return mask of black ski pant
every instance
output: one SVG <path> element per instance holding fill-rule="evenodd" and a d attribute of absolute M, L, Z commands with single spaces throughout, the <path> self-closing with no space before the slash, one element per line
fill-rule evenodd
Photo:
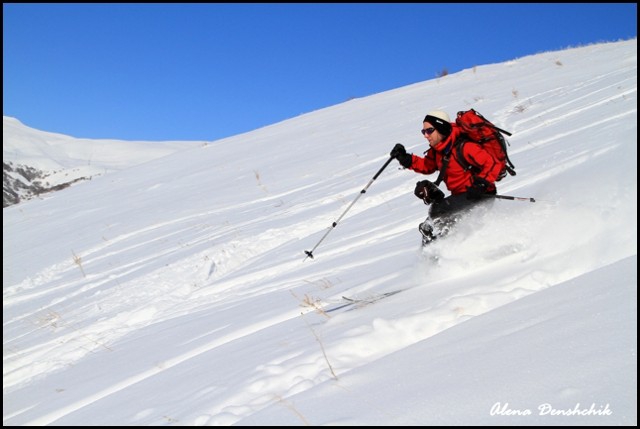
<path fill-rule="evenodd" d="M 480 204 L 490 206 L 495 200 L 494 198 L 468 199 L 467 194 L 463 194 L 451 195 L 439 201 L 432 204 L 429 209 L 429 216 L 424 222 L 419 225 L 419 229 L 423 237 L 423 246 L 440 236 L 446 235 L 450 229 L 458 221 L 458 216 L 476 206 Z"/>

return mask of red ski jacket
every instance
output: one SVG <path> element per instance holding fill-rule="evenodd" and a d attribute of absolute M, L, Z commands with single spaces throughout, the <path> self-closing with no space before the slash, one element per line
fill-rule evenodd
<path fill-rule="evenodd" d="M 431 174 L 442 169 L 445 154 L 450 152 L 450 159 L 443 180 L 451 194 L 455 195 L 467 192 L 467 188 L 472 184 L 474 176 L 487 180 L 491 185 L 487 190 L 491 192 L 495 190 L 495 182 L 500 173 L 501 165 L 480 145 L 471 141 L 464 142 L 462 151 L 464 158 L 472 168 L 466 171 L 457 159 L 459 151 L 453 147 L 461 133 L 460 128 L 452 122 L 452 132 L 448 138 L 440 143 L 435 147 L 430 147 L 423 158 L 412 154 L 412 163 L 410 169 L 423 174 Z"/>

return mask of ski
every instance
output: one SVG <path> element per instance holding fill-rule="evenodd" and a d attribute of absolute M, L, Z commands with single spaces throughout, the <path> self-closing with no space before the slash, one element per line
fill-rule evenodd
<path fill-rule="evenodd" d="M 385 298 L 396 294 L 402 291 L 402 289 L 397 290 L 385 293 L 373 295 L 368 297 L 361 298 L 342 296 L 342 302 L 335 306 L 331 308 L 325 309 L 324 312 L 328 313 L 347 308 L 346 311 L 355 309 L 372 304 Z"/>
<path fill-rule="evenodd" d="M 343 299 L 349 302 L 354 304 L 365 305 L 371 304 L 388 297 L 397 294 L 403 290 L 397 290 L 393 291 L 384 293 L 363 298 L 356 298 L 352 297 L 342 296 Z"/>

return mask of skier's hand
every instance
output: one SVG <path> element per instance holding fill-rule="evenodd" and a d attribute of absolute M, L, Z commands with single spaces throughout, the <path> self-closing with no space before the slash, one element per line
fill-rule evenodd
<path fill-rule="evenodd" d="M 442 200 L 444 197 L 444 193 L 433 183 L 428 180 L 425 180 L 417 182 L 414 192 L 414 194 L 425 202 L 425 204 L 430 204 Z"/>
<path fill-rule="evenodd" d="M 405 148 L 402 144 L 398 143 L 394 146 L 394 147 L 390 153 L 390 156 L 394 158 L 398 158 L 398 156 L 404 155 L 407 153 Z"/>
<path fill-rule="evenodd" d="M 402 166 L 406 168 L 410 168 L 412 164 L 412 155 L 407 153 L 405 148 L 401 143 L 397 143 L 394 147 L 390 153 L 390 156 L 397 159 Z"/>
<path fill-rule="evenodd" d="M 491 185 L 487 180 L 479 177 L 474 177 L 473 181 L 471 186 L 467 188 L 467 198 L 471 200 L 478 200 L 482 198 L 487 192 L 487 191 Z"/>

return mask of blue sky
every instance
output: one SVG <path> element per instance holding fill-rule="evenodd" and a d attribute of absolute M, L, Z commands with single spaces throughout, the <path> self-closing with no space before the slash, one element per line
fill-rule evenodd
<path fill-rule="evenodd" d="M 137 140 L 214 140 L 246 132 L 357 97 L 362 97 L 431 79 L 445 71 L 452 73 L 474 66 L 501 62 L 533 54 L 589 44 L 637 37 L 637 4 L 394 4 L 237 4 L 78 4 L 3 4 L 3 115 L 14 117 L 32 128 L 83 138 Z"/>

